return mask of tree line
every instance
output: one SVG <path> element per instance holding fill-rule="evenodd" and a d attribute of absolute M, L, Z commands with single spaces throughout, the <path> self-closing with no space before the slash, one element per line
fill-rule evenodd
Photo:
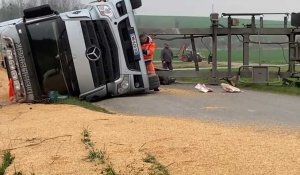
<path fill-rule="evenodd" d="M 83 7 L 79 0 L 1 0 L 0 9 L 0 21 L 5 21 L 22 17 L 23 15 L 23 10 L 27 8 L 38 6 L 38 5 L 49 4 L 53 10 L 60 12 L 64 12 L 79 9 Z"/>

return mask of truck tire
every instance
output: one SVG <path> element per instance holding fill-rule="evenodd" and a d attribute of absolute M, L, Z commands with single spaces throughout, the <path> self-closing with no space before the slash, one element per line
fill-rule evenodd
<path fill-rule="evenodd" d="M 149 75 L 149 90 L 153 90 L 158 89 L 160 85 L 160 81 L 158 75 L 154 74 L 155 75 Z"/>
<path fill-rule="evenodd" d="M 132 9 L 136 9 L 142 6 L 142 1 L 140 0 L 130 0 L 132 8 Z"/>
<path fill-rule="evenodd" d="M 159 75 L 160 85 L 169 85 L 175 83 L 176 79 L 174 77 L 166 76 L 160 76 Z"/>

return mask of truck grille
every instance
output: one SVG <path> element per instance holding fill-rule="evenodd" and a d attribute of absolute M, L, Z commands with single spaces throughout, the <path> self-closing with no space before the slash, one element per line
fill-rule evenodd
<path fill-rule="evenodd" d="M 134 29 L 130 26 L 130 22 L 128 18 L 127 18 L 125 19 L 119 23 L 118 28 L 120 35 L 121 40 L 124 54 L 126 63 L 128 68 L 132 70 L 135 70 L 140 71 L 139 61 L 134 54 L 134 50 L 132 44 L 130 34 L 130 30 Z"/>
<path fill-rule="evenodd" d="M 106 21 L 100 20 L 96 20 L 94 21 L 82 21 L 81 24 L 83 32 L 85 43 L 87 49 L 93 46 L 99 47 L 102 52 L 102 56 L 99 60 L 95 61 L 89 60 L 95 87 L 98 87 L 107 83 L 112 82 L 116 80 L 120 77 L 119 63 L 118 58 L 118 53 L 117 46 L 114 39 L 108 24 Z"/>

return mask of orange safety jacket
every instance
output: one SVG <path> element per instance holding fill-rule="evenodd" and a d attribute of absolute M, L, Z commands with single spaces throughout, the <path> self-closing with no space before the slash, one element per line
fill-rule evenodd
<path fill-rule="evenodd" d="M 156 48 L 156 44 L 153 42 L 152 38 L 148 36 L 148 40 L 147 42 L 142 44 L 141 46 L 144 54 L 142 55 L 144 55 L 144 59 L 146 66 L 148 74 L 155 74 L 155 68 L 153 62 L 153 56 Z M 147 53 L 144 53 L 145 52 Z"/>

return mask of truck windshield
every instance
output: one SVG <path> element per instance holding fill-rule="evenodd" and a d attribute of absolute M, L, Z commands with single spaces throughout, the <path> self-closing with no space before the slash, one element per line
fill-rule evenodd
<path fill-rule="evenodd" d="M 29 41 L 31 47 L 32 55 L 34 62 L 40 86 L 43 92 L 47 94 L 49 91 L 54 90 L 58 91 L 63 94 L 67 93 L 67 87 L 64 80 L 65 80 L 60 57 L 60 53 L 59 38 L 62 35 L 59 32 L 58 25 L 57 19 L 52 19 L 54 20 L 49 20 L 35 23 L 27 25 L 27 33 Z"/>

